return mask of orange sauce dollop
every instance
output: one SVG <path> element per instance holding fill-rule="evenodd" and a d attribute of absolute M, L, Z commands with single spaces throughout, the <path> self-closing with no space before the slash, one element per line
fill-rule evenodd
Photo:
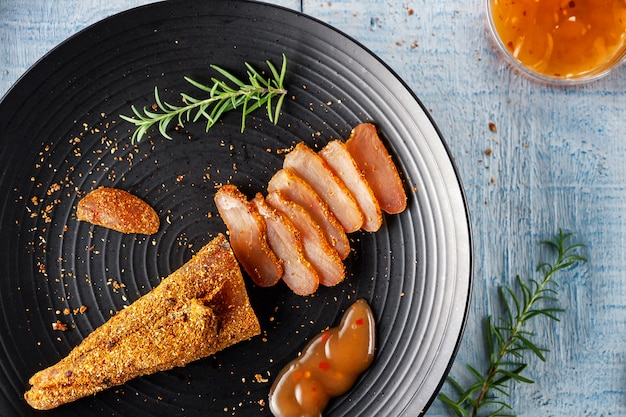
<path fill-rule="evenodd" d="M 605 68 L 622 54 L 626 35 L 626 1 L 622 0 L 489 0 L 494 27 L 502 42 L 515 59 L 535 72 L 551 77 L 562 78 L 573 78 L 593 74 Z"/>
<path fill-rule="evenodd" d="M 370 366 L 374 358 L 375 342 L 375 325 L 372 311 L 365 300 L 359 299 L 346 311 L 339 326 L 329 329 L 316 336 L 305 348 L 300 356 L 288 364 L 279 374 L 272 386 L 269 396 L 270 411 L 277 417 L 319 417 L 331 398 L 345 393 L 353 386 L 358 376 Z"/>

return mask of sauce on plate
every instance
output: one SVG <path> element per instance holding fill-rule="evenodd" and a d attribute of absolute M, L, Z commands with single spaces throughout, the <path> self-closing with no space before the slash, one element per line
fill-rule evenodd
<path fill-rule="evenodd" d="M 372 310 L 365 300 L 359 299 L 346 311 L 339 326 L 332 328 L 317 335 L 305 348 L 300 356 L 288 364 L 279 374 L 272 386 L 269 396 L 270 408 L 275 417 L 319 417 L 331 398 L 347 392 L 354 384 L 358 376 L 370 366 L 374 358 L 375 342 L 375 325 Z"/>

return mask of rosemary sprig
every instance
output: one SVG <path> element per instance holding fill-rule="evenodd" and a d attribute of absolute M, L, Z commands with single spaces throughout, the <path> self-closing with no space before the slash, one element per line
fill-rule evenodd
<path fill-rule="evenodd" d="M 466 366 L 474 381 L 465 389 L 454 377 L 448 377 L 448 381 L 458 394 L 458 398 L 454 399 L 441 392 L 438 398 L 449 407 L 458 417 L 499 416 L 513 416 L 512 407 L 507 401 L 511 384 L 515 382 L 522 383 L 534 383 L 531 379 L 521 373 L 529 366 L 523 359 L 526 354 L 534 355 L 544 362 L 546 359 L 544 354 L 548 349 L 540 347 L 532 341 L 534 333 L 526 329 L 530 320 L 542 316 L 559 322 L 557 315 L 565 310 L 545 305 L 557 301 L 557 290 L 558 284 L 555 280 L 555 274 L 580 262 L 586 262 L 585 258 L 574 252 L 583 244 L 566 244 L 571 235 L 560 230 L 553 240 L 540 242 L 556 251 L 556 258 L 553 263 L 544 262 L 538 266 L 537 271 L 543 273 L 543 280 L 530 279 L 529 283 L 524 283 L 518 275 L 516 279 L 516 289 L 506 285 L 498 291 L 504 307 L 504 316 L 495 322 L 488 316 L 486 321 L 487 347 L 489 355 L 489 366 L 485 375 L 471 365 Z"/>
<path fill-rule="evenodd" d="M 202 118 L 206 119 L 206 131 L 216 124 L 224 113 L 242 107 L 241 132 L 245 130 L 247 116 L 260 107 L 266 107 L 269 120 L 277 124 L 283 102 L 287 92 L 284 85 L 287 63 L 286 55 L 282 54 L 282 64 L 279 71 L 268 59 L 266 63 L 271 74 L 266 78 L 252 66 L 248 62 L 244 63 L 248 78 L 247 82 L 240 79 L 228 71 L 216 65 L 210 66 L 224 77 L 226 81 L 215 78 L 211 79 L 213 85 L 205 85 L 185 76 L 185 80 L 191 84 L 209 95 L 203 98 L 197 98 L 185 93 L 181 93 L 183 105 L 175 105 L 161 100 L 156 86 L 154 92 L 155 101 L 158 111 L 146 108 L 141 111 L 132 104 L 131 108 L 135 117 L 120 115 L 123 120 L 134 124 L 136 128 L 131 138 L 132 143 L 140 142 L 149 129 L 156 125 L 161 135 L 168 139 L 172 139 L 167 130 L 172 121 L 176 120 L 181 127 L 187 122 L 195 122 Z"/>

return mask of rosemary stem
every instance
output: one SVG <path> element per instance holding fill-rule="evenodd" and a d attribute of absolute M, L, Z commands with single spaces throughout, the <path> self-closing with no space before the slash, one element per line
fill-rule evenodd
<path fill-rule="evenodd" d="M 283 95 L 287 93 L 287 90 L 278 88 L 253 88 L 249 89 L 244 89 L 218 96 L 212 96 L 206 99 L 189 104 L 186 105 L 168 113 L 164 113 L 152 118 L 152 124 L 158 123 L 160 121 L 173 116 L 171 115 L 180 115 L 195 109 L 220 100 L 236 98 L 237 97 L 249 95 L 257 93 L 264 94 L 272 94 Z M 137 120 L 136 124 L 140 125 L 141 120 Z M 183 99 L 186 104 L 187 102 Z"/>
<path fill-rule="evenodd" d="M 546 286 L 551 280 L 555 272 L 559 270 L 562 264 L 565 253 L 560 249 L 555 264 L 558 267 L 551 267 L 544 277 L 540 285 L 536 286 L 532 296 L 526 304 L 521 313 L 517 315 L 515 325 L 511 329 L 508 337 L 498 351 L 497 360 L 490 365 L 486 379 L 477 397 L 476 402 L 472 409 L 471 417 L 477 417 L 480 406 L 492 387 L 496 376 L 503 360 L 509 351 L 519 332 L 527 320 L 528 315 L 536 301 L 539 299 Z"/>
<path fill-rule="evenodd" d="M 507 354 L 518 333 L 525 321 L 528 313 L 552 275 L 550 273 L 545 278 L 540 286 L 535 291 L 530 301 L 525 307 L 521 315 L 517 317 L 515 326 L 511 330 L 507 339 L 498 352 L 497 359 L 489 368 L 486 379 L 478 396 L 476 402 L 472 409 L 471 417 L 477 417 L 479 408 L 482 404 L 484 399 L 487 395 L 492 387 L 499 368 L 504 358 Z"/>
<path fill-rule="evenodd" d="M 241 132 L 245 129 L 246 116 L 258 108 L 266 107 L 268 119 L 272 122 L 277 123 L 287 91 L 284 87 L 284 82 L 286 74 L 287 60 L 283 53 L 283 61 L 279 70 L 271 62 L 266 61 L 270 74 L 268 79 L 246 62 L 248 82 L 240 79 L 228 71 L 215 65 L 210 66 L 227 80 L 223 81 L 212 77 L 212 84 L 206 85 L 187 77 L 184 78 L 192 85 L 205 93 L 210 93 L 207 98 L 196 98 L 189 94 L 181 93 L 183 105 L 175 105 L 161 100 L 156 86 L 154 92 L 156 104 L 148 108 L 139 109 L 131 105 L 133 116 L 119 115 L 123 120 L 133 124 L 136 128 L 131 137 L 131 143 L 138 143 L 148 132 L 151 127 L 156 126 L 162 136 L 168 139 L 172 139 L 167 130 L 172 123 L 177 123 L 182 127 L 184 123 L 206 118 L 206 131 L 216 124 L 224 113 L 238 108 L 242 109 Z"/>
<path fill-rule="evenodd" d="M 558 252 L 555 262 L 543 262 L 536 268 L 536 272 L 541 272 L 544 278 L 540 280 L 530 279 L 530 284 L 525 284 L 518 275 L 515 289 L 511 286 L 500 287 L 500 298 L 504 305 L 505 315 L 499 319 L 499 325 L 492 322 L 491 317 L 487 316 L 486 326 L 489 363 L 484 374 L 478 371 L 474 366 L 468 365 L 467 369 L 473 374 L 475 382 L 465 388 L 454 378 L 449 376 L 448 380 L 459 394 L 456 400 L 441 392 L 439 398 L 454 411 L 458 417 L 478 417 L 482 415 L 494 416 L 507 415 L 502 413 L 514 409 L 507 400 L 512 382 L 530 383 L 534 381 L 521 374 L 528 365 L 522 356 L 526 353 L 532 353 L 542 360 L 546 360 L 542 352 L 549 351 L 536 345 L 532 339 L 534 334 L 526 330 L 529 321 L 537 316 L 541 316 L 558 321 L 556 314 L 565 310 L 549 306 L 540 306 L 542 302 L 556 302 L 556 288 L 559 284 L 554 280 L 557 273 L 578 263 L 587 261 L 584 257 L 575 253 L 575 249 L 582 247 L 582 244 L 565 244 L 571 235 L 559 229 L 558 234 L 551 240 L 540 242 Z"/>

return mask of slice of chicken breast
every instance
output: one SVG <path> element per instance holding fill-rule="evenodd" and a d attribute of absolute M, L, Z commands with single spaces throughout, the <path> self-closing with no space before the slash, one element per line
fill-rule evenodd
<path fill-rule="evenodd" d="M 407 198 L 397 169 L 384 145 L 378 135 L 376 127 L 369 123 L 364 123 L 354 127 L 346 144 L 348 150 L 365 176 L 382 210 L 391 214 L 396 214 L 406 210 Z"/>
<path fill-rule="evenodd" d="M 327 240 L 335 249 L 343 261 L 350 253 L 349 241 L 343 228 L 327 205 L 311 187 L 308 183 L 298 176 L 292 170 L 286 169 L 281 169 L 274 174 L 269 183 L 267 188 L 268 192 L 276 191 L 280 191 L 285 198 L 305 208 L 315 222 L 319 224 Z"/>
<path fill-rule="evenodd" d="M 305 257 L 301 235 L 289 219 L 266 203 L 262 195 L 259 192 L 252 201 L 256 206 L 259 212 L 263 217 L 267 227 L 269 245 L 283 263 L 283 280 L 294 293 L 300 295 L 309 295 L 313 293 L 317 290 L 319 283 L 319 277 L 316 271 L 311 264 Z"/>
<path fill-rule="evenodd" d="M 232 249 L 240 263 L 256 284 L 262 287 L 268 287 L 276 284 L 283 274 L 282 262 L 272 250 L 268 242 L 266 225 L 264 219 L 258 211 L 255 205 L 249 202 L 245 196 L 234 185 L 225 185 L 218 190 L 214 198 L 218 210 L 229 231 Z"/>
<path fill-rule="evenodd" d="M 369 232 L 373 232 L 378 231 L 382 223 L 382 215 L 381 210 L 372 190 L 364 175 L 349 152 L 345 144 L 339 140 L 335 140 L 330 142 L 318 153 L 333 171 L 342 181 L 350 191 L 354 197 L 364 217 L 362 228 Z"/>
<path fill-rule="evenodd" d="M 363 216 L 354 198 L 350 192 L 342 182 L 332 171 L 320 156 L 303 143 L 299 143 L 294 149 L 285 156 L 283 168 L 291 169 L 300 177 L 306 181 L 327 204 L 346 232 L 347 233 L 355 232 L 360 229 L 363 223 Z"/>
<path fill-rule="evenodd" d="M 337 284 L 343 280 L 345 276 L 345 267 L 336 250 L 329 244 L 324 235 L 319 224 L 317 224 L 303 207 L 285 198 L 280 191 L 272 191 L 266 197 L 266 202 L 272 207 L 287 217 L 297 229 L 301 236 L 305 256 L 315 269 L 319 276 L 320 284 L 327 286 L 332 286 Z"/>

